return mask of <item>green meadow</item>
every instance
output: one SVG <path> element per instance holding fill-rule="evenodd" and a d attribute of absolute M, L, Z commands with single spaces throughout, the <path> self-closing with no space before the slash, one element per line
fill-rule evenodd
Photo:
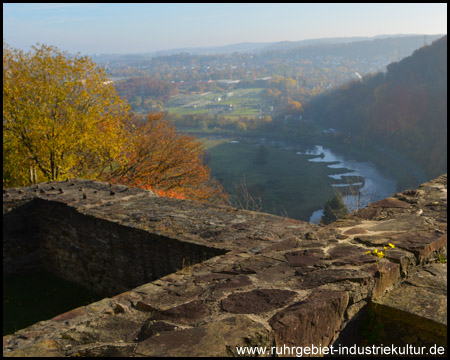
<path fill-rule="evenodd" d="M 250 89 L 239 89 L 221 92 L 208 92 L 197 94 L 193 94 L 185 95 L 181 94 L 171 97 L 164 107 L 166 111 L 176 113 L 180 115 L 199 114 L 220 114 L 228 118 L 248 117 L 253 118 L 257 117 L 261 114 L 260 107 L 263 88 L 252 88 Z M 226 108 L 230 106 L 231 104 L 231 108 Z"/>
<path fill-rule="evenodd" d="M 292 218 L 308 221 L 313 212 L 319 209 L 333 196 L 334 192 L 328 175 L 342 173 L 345 169 L 330 169 L 324 163 L 307 161 L 311 156 L 297 154 L 293 151 L 266 145 L 267 150 L 266 162 L 262 165 L 257 159 L 260 144 L 246 143 L 232 143 L 228 140 L 211 140 L 203 139 L 205 149 L 210 153 L 211 157 L 209 164 L 213 176 L 221 182 L 229 194 L 235 194 L 235 185 L 244 175 L 247 187 L 252 196 L 261 198 L 263 211 Z"/>

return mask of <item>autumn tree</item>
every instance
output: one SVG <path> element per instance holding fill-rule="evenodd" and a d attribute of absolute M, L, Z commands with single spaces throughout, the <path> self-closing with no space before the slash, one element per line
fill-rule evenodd
<path fill-rule="evenodd" d="M 221 185 L 217 181 L 210 179 L 210 170 L 203 162 L 203 154 L 202 143 L 197 140 L 193 136 L 177 133 L 176 128 L 163 119 L 162 114 L 149 114 L 144 121 L 140 121 L 138 117 L 130 120 L 127 124 L 129 133 L 120 165 L 111 173 L 110 180 L 124 184 L 149 188 L 160 194 L 167 196 L 185 198 L 206 201 L 226 202 L 227 197 Z"/>
<path fill-rule="evenodd" d="M 299 114 L 303 113 L 303 109 L 301 103 L 298 102 L 293 100 L 288 100 L 288 103 L 286 109 L 289 113 L 294 114 Z"/>
<path fill-rule="evenodd" d="M 105 72 L 99 68 L 87 57 L 71 56 L 51 46 L 42 45 L 34 46 L 28 54 L 4 44 L 3 57 L 3 186 L 22 186 L 30 182 L 59 180 L 71 177 L 100 178 L 110 167 L 120 153 L 125 136 L 121 119 L 127 110 L 127 106 L 116 94 Z"/>
<path fill-rule="evenodd" d="M 211 179 L 209 169 L 203 163 L 202 144 L 193 137 L 180 134 L 159 115 L 149 115 L 146 121 L 141 121 L 129 111 L 129 107 L 119 98 L 104 71 L 100 69 L 87 57 L 70 56 L 54 47 L 44 45 L 35 47 L 28 53 L 13 49 L 4 44 L 3 63 L 3 187 L 20 186 L 39 181 L 52 181 L 75 177 L 113 181 L 152 189 L 161 195 L 192 199 L 226 202 L 227 196 L 218 182 Z"/>

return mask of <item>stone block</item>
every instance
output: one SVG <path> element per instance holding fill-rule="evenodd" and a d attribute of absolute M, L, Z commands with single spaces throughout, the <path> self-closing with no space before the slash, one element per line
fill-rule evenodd
<path fill-rule="evenodd" d="M 280 308 L 287 304 L 297 293 L 293 291 L 273 289 L 259 289 L 246 292 L 241 292 L 229 295 L 229 296 L 221 301 L 221 305 L 224 310 L 231 313 L 240 314 L 257 314 Z"/>
<path fill-rule="evenodd" d="M 308 298 L 304 300 L 289 306 L 274 315 L 269 321 L 270 326 L 274 329 L 276 346 L 309 346 L 313 345 L 318 346 L 328 346 L 340 327 L 349 298 L 347 292 L 324 290 L 316 290 Z"/>

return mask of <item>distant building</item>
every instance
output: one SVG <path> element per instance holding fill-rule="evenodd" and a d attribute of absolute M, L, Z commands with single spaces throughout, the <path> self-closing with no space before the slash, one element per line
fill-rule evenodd
<path fill-rule="evenodd" d="M 362 80 L 362 76 L 357 72 L 354 73 L 355 77 L 359 80 Z"/>
<path fill-rule="evenodd" d="M 235 84 L 240 82 L 240 80 L 232 80 L 224 79 L 222 80 L 218 80 L 216 81 L 220 83 L 231 84 Z"/>

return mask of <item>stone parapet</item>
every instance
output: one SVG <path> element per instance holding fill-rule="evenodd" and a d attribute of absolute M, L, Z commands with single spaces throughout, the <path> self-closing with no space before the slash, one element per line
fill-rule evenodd
<path fill-rule="evenodd" d="M 78 308 L 3 337 L 3 356 L 218 356 L 237 355 L 237 346 L 326 346 L 341 340 L 367 305 L 376 301 L 384 306 L 400 303 L 395 298 L 411 291 L 401 292 L 422 268 L 433 267 L 438 253 L 446 254 L 447 210 L 447 176 L 443 175 L 416 188 L 375 203 L 330 225 L 321 226 L 276 216 L 185 200 L 161 198 L 146 190 L 84 180 L 40 184 L 29 187 L 3 190 L 4 226 L 4 274 L 42 267 L 60 276 L 110 296 L 100 301 Z M 365 253 L 388 243 L 396 244 L 385 259 L 380 260 Z M 433 286 L 446 296 L 446 282 L 435 281 Z M 439 332 L 446 331 L 446 324 L 433 327 Z M 414 316 L 430 317 L 425 311 Z M 434 271 L 441 280 L 446 274 Z M 441 311 L 441 301 L 433 311 Z M 408 311 L 407 304 L 400 311 Z"/>

